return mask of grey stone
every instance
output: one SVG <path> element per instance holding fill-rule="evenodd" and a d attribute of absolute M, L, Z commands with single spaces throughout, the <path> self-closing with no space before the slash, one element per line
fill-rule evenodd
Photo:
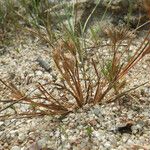
<path fill-rule="evenodd" d="M 93 111 L 96 116 L 102 115 L 101 114 L 100 108 L 94 108 Z"/>
<path fill-rule="evenodd" d="M 44 60 L 40 57 L 39 58 L 38 56 L 37 61 L 41 67 L 45 69 L 45 70 L 49 72 L 52 71 L 52 70 L 49 63 Z"/>

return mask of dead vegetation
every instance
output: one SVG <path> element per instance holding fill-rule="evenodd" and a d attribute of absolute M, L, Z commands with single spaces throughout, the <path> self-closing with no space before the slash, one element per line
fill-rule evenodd
<path fill-rule="evenodd" d="M 96 53 L 92 57 L 88 50 L 89 44 L 86 39 L 84 33 L 79 37 L 75 32 L 74 26 L 71 26 L 68 22 L 69 28 L 63 21 L 61 24 L 59 33 L 54 30 L 52 28 L 52 23 L 49 18 L 46 20 L 42 20 L 43 22 L 42 28 L 40 28 L 40 23 L 31 28 L 28 27 L 27 29 L 32 35 L 37 36 L 49 44 L 52 49 L 52 56 L 56 67 L 61 77 L 58 82 L 52 81 L 44 85 L 37 83 L 35 90 L 40 92 L 37 94 L 33 92 L 31 96 L 24 93 L 18 88 L 13 84 L 6 81 L 0 80 L 11 92 L 11 97 L 12 101 L 10 105 L 0 111 L 1 112 L 13 105 L 24 102 L 28 105 L 32 105 L 32 109 L 26 112 L 22 112 L 17 114 L 18 116 L 25 117 L 31 117 L 47 115 L 63 115 L 73 111 L 82 107 L 87 104 L 94 104 L 106 102 L 110 102 L 118 99 L 135 88 L 125 91 L 124 88 L 126 85 L 126 80 L 125 78 L 128 73 L 145 55 L 150 53 L 149 41 L 150 31 L 149 31 L 140 45 L 134 52 L 130 53 L 132 44 L 134 40 L 132 36 L 133 32 L 132 33 L 127 29 L 120 28 L 114 27 L 110 28 L 106 28 L 105 33 L 110 41 L 108 45 L 105 46 L 105 49 L 110 49 L 107 53 L 110 57 L 102 57 L 100 51 L 101 47 L 101 43 L 98 43 L 98 47 L 95 47 L 95 42 L 97 45 L 97 41 L 92 42 L 93 49 L 96 49 Z M 12 114 L 8 114 L 0 117 L 8 117 L 12 116 Z M 127 43 L 126 45 L 122 47 L 122 43 Z M 43 17 L 35 16 L 41 19 Z M 97 58 L 97 53 L 100 55 Z M 63 34 L 60 34 L 61 30 Z M 47 15 L 48 17 L 48 10 Z"/>

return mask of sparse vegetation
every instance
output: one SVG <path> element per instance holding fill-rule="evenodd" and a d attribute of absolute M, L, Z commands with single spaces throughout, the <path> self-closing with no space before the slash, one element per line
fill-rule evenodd
<path fill-rule="evenodd" d="M 66 150 L 74 149 L 79 150 L 85 149 L 89 150 L 100 149 L 150 149 L 149 140 L 150 135 L 149 128 L 150 124 L 149 120 L 150 94 L 150 61 L 149 57 L 150 51 L 150 34 L 149 25 L 150 21 L 147 16 L 150 11 L 149 0 L 144 0 L 142 6 L 139 1 L 113 0 L 88 0 L 85 2 L 75 1 L 79 3 L 72 3 L 68 0 L 0 0 L 0 149 L 6 149 L 15 150 L 26 149 L 43 150 L 51 149 L 55 150 L 59 149 Z"/>
<path fill-rule="evenodd" d="M 14 4 L 7 2 L 8 6 L 6 8 L 11 12 L 4 12 L 5 8 L 1 8 L 1 20 L 0 24 L 2 27 L 2 31 L 5 31 L 6 23 L 9 28 L 10 21 L 16 21 L 8 18 L 14 18 L 15 17 L 10 15 L 17 15 L 17 19 L 21 18 L 24 23 L 26 24 L 25 29 L 29 31 L 32 35 L 37 36 L 49 44 L 52 49 L 52 56 L 56 67 L 61 77 L 57 82 L 53 81 L 44 85 L 37 83 L 36 88 L 42 95 L 31 94 L 34 96 L 27 95 L 19 90 L 16 86 L 0 79 L 3 84 L 11 90 L 13 100 L 11 106 L 17 103 L 24 102 L 32 106 L 34 109 L 27 112 L 23 112 L 17 115 L 28 117 L 31 117 L 45 115 L 63 115 L 82 107 L 88 103 L 94 104 L 112 101 L 117 98 L 122 97 L 125 93 L 131 90 L 125 91 L 124 88 L 126 85 L 126 76 L 131 69 L 149 52 L 148 42 L 149 31 L 141 44 L 134 52 L 130 52 L 130 48 L 134 40 L 133 36 L 134 32 L 120 27 L 108 27 L 103 30 L 104 34 L 108 37 L 109 43 L 104 46 L 108 51 L 104 53 L 101 49 L 102 45 L 96 34 L 95 29 L 91 29 L 91 33 L 92 41 L 89 42 L 85 35 L 85 29 L 89 18 L 92 14 L 87 19 L 83 28 L 81 26 L 81 35 L 76 34 L 75 24 L 76 20 L 71 21 L 70 14 L 74 14 L 74 8 L 71 12 L 65 11 L 66 20 L 65 22 L 60 14 L 54 10 L 63 5 L 50 5 L 47 0 L 39 1 L 34 0 L 30 1 L 25 0 L 21 0 L 21 4 L 25 11 L 25 15 L 15 10 L 14 12 Z M 58 21 L 57 23 L 53 21 L 54 14 Z M 75 7 L 69 6 L 67 8 L 73 8 Z M 1 7 L 5 7 L 4 3 Z M 92 50 L 94 54 L 90 54 Z M 13 11 L 13 14 L 8 14 Z M 51 88 L 51 90 L 47 89 Z"/>

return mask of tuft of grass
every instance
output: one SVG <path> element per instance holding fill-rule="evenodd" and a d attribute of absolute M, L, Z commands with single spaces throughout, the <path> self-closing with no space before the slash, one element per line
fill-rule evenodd
<path fill-rule="evenodd" d="M 88 103 L 93 104 L 106 102 L 112 101 L 112 98 L 115 95 L 120 97 L 124 95 L 125 91 L 122 92 L 121 90 L 125 85 L 124 81 L 121 80 L 125 77 L 130 70 L 134 67 L 136 63 L 138 63 L 140 59 L 144 57 L 147 52 L 147 40 L 149 33 L 143 41 L 142 41 L 140 46 L 131 57 L 128 61 L 124 62 L 120 61 L 124 53 L 125 55 L 126 49 L 118 56 L 118 51 L 117 51 L 120 46 L 120 41 L 122 42 L 127 37 L 119 34 L 122 33 L 115 30 L 113 34 L 111 29 L 111 34 L 108 34 L 112 42 L 111 49 L 113 53 L 111 61 L 103 60 L 103 68 L 98 68 L 100 67 L 99 63 L 96 63 L 94 56 L 84 61 L 84 71 L 81 65 L 78 53 L 75 49 L 75 45 L 69 41 L 64 41 L 59 43 L 54 47 L 53 52 L 53 59 L 60 74 L 62 78 L 57 82 L 52 81 L 44 85 L 38 83 L 36 89 L 41 93 L 40 96 L 36 94 L 32 96 L 26 96 L 26 94 L 21 92 L 16 86 L 12 84 L 8 85 L 4 81 L 0 80 L 6 86 L 11 90 L 13 101 L 20 102 L 24 102 L 30 105 L 34 106 L 34 111 L 24 112 L 17 115 L 29 117 L 33 116 L 50 115 L 63 115 L 73 111 L 79 108 L 81 108 Z M 51 90 L 47 90 L 47 87 L 51 88 Z M 126 48 L 131 47 L 128 44 Z M 112 92 L 113 96 L 110 96 Z M 118 36 L 123 38 L 118 38 Z M 119 45 L 116 44 L 119 42 Z"/>
<path fill-rule="evenodd" d="M 93 131 L 91 126 L 88 126 L 86 129 L 87 134 L 89 138 L 90 141 L 92 136 Z"/>
<path fill-rule="evenodd" d="M 126 82 L 125 78 L 128 73 L 145 55 L 149 53 L 149 42 L 148 38 L 150 33 L 150 30 L 144 39 L 136 50 L 130 54 L 130 50 L 134 39 L 131 33 L 126 29 L 113 27 L 104 29 L 104 31 L 108 38 L 109 44 L 103 45 L 97 41 L 97 37 L 92 40 L 93 42 L 87 40 L 83 31 L 80 36 L 76 34 L 75 25 L 71 21 L 69 17 L 66 12 L 67 19 L 67 23 L 63 21 L 56 25 L 60 30 L 53 28 L 53 23 L 51 20 L 52 11 L 54 7 L 47 9 L 49 11 L 41 11 L 40 2 L 33 1 L 33 12 L 31 11 L 32 20 L 35 26 L 26 29 L 32 34 L 39 37 L 43 40 L 48 43 L 51 48 L 52 56 L 56 67 L 58 72 L 61 76 L 60 80 L 55 81 L 51 81 L 48 83 L 43 85 L 37 82 L 36 89 L 37 92 L 33 92 L 30 96 L 20 90 L 13 83 L 9 84 L 0 79 L 1 82 L 8 88 L 9 88 L 12 94 L 12 103 L 7 108 L 18 103 L 24 103 L 31 106 L 33 108 L 26 112 L 18 113 L 18 116 L 25 117 L 31 117 L 47 115 L 65 115 L 77 109 L 82 108 L 85 104 L 90 104 L 94 105 L 98 103 L 110 102 L 114 100 L 118 99 L 128 92 L 130 92 L 132 89 L 125 91 L 124 88 L 126 86 Z M 31 23 L 20 14 L 17 14 L 22 18 L 29 23 Z M 82 30 L 85 31 L 88 20 L 87 20 Z M 103 46 L 108 51 L 106 52 L 101 51 Z M 56 13 L 57 18 L 61 20 L 61 17 Z M 87 19 L 89 19 L 92 15 L 91 13 Z M 96 48 L 94 43 L 98 43 L 97 46 Z M 91 51 L 95 52 L 91 55 Z M 11 117 L 11 114 L 6 115 Z M 42 16 L 48 16 L 45 18 Z M 95 34 L 93 31 L 93 37 Z M 0 112 L 6 109 L 4 108 Z"/>

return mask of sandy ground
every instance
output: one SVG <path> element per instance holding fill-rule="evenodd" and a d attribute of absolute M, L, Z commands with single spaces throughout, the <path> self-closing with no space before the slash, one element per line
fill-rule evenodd
<path fill-rule="evenodd" d="M 136 95 L 132 100 L 132 103 L 128 102 L 126 106 L 122 106 L 121 110 L 115 103 L 107 104 L 101 106 L 97 105 L 93 107 L 87 105 L 82 109 L 67 116 L 62 122 L 50 116 L 42 117 L 44 118 L 24 119 L 20 119 L 6 120 L 2 118 L 0 122 L 0 150 L 25 150 L 29 147 L 29 150 L 37 150 L 42 149 L 59 150 L 97 150 L 118 149 L 122 150 L 129 149 L 143 149 L 147 150 L 150 149 L 150 131 L 148 126 L 150 126 L 150 77 L 150 55 L 146 55 L 129 73 L 127 78 L 128 84 L 126 88 L 129 88 L 143 83 L 149 81 L 147 84 L 141 87 L 136 92 L 132 92 Z M 52 69 L 53 64 L 50 50 L 47 45 L 40 42 L 38 38 L 34 38 L 27 35 L 17 34 L 19 35 L 12 40 L 12 44 L 6 48 L 6 52 L 0 56 L 0 78 L 5 81 L 11 81 L 17 85 L 21 90 L 28 91 L 28 87 L 32 89 L 37 81 L 43 83 L 50 81 L 56 75 L 53 71 L 50 73 L 40 66 L 36 59 L 40 57 L 49 64 Z M 112 133 L 108 131 L 115 127 L 122 126 L 124 122 L 120 121 L 124 119 L 125 120 L 134 122 L 133 129 L 131 134 L 127 133 L 122 134 L 118 133 Z M 0 100 L 10 100 L 10 92 L 5 86 L 0 83 Z M 29 107 L 20 104 L 16 104 L 14 109 L 13 107 L 1 113 L 2 114 L 9 113 L 13 113 L 20 110 L 24 111 L 29 109 Z M 136 39 L 135 45 L 133 45 L 133 49 L 137 46 L 142 39 L 141 37 Z M 4 102 L 0 102 L 0 108 L 2 109 L 8 104 Z"/>

